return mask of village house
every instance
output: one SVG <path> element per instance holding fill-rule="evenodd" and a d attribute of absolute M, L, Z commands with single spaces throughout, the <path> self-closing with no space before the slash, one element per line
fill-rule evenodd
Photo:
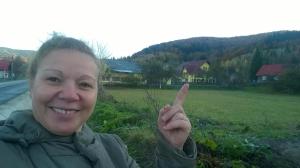
<path fill-rule="evenodd" d="M 122 83 L 135 82 L 131 80 L 141 80 L 142 78 L 141 74 L 141 70 L 139 66 L 133 62 L 131 61 L 122 60 L 110 59 L 106 59 L 105 61 L 104 59 L 104 63 L 106 67 L 106 68 L 105 72 L 103 76 L 103 82 L 104 84 L 108 83 L 112 84 L 113 83 Z"/>
<path fill-rule="evenodd" d="M 267 82 L 271 81 L 278 80 L 278 76 L 284 71 L 285 66 L 282 64 L 266 64 L 268 65 L 263 65 L 257 72 L 256 74 L 257 78 L 257 82 L 260 83 Z"/>
<path fill-rule="evenodd" d="M 181 74 L 184 82 L 192 83 L 197 84 L 210 84 L 215 83 L 215 79 L 208 74 L 210 66 L 210 64 L 209 62 L 205 60 L 200 60 L 202 61 L 194 61 L 186 62 L 181 65 Z"/>
<path fill-rule="evenodd" d="M 2 59 L 0 61 L 0 79 L 8 79 L 9 77 L 10 63 L 9 61 Z"/>

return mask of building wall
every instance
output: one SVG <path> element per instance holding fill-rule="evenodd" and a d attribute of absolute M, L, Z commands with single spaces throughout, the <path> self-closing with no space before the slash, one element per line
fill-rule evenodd
<path fill-rule="evenodd" d="M 203 70 L 207 72 L 208 71 L 210 66 L 209 65 L 208 63 L 203 63 L 205 64 L 202 64 L 200 68 Z"/>
<path fill-rule="evenodd" d="M 9 77 L 9 73 L 5 71 L 0 71 L 0 79 L 7 79 Z"/>
<path fill-rule="evenodd" d="M 214 83 L 216 82 L 214 78 L 208 76 L 204 73 L 201 75 L 189 74 L 186 68 L 185 67 L 182 71 L 182 76 L 185 80 L 185 82 L 192 83 Z M 199 68 L 200 69 L 201 69 L 206 72 L 209 71 L 210 65 L 207 63 L 202 64 Z"/>

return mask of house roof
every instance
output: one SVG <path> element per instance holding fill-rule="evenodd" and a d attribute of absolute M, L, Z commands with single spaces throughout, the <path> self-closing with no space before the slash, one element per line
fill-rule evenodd
<path fill-rule="evenodd" d="M 9 69 L 9 65 L 10 65 L 9 61 L 4 60 L 0 60 L 0 70 L 2 70 L 3 72 L 3 70 L 7 71 Z"/>
<path fill-rule="evenodd" d="M 110 59 L 106 59 L 108 60 L 104 60 L 107 65 L 112 71 L 126 73 L 140 73 L 141 71 L 140 67 L 138 65 L 131 61 L 120 60 Z"/>
<path fill-rule="evenodd" d="M 264 65 L 257 71 L 256 76 L 273 76 L 278 75 L 283 72 L 284 68 L 284 65 L 282 64 L 267 64 L 269 65 Z"/>
<path fill-rule="evenodd" d="M 205 60 L 200 60 L 202 61 L 192 61 L 186 62 L 182 64 L 182 69 L 184 69 L 184 67 L 187 71 L 187 73 L 191 74 L 195 74 L 201 72 L 199 71 L 203 71 L 200 69 L 200 65 L 201 66 L 205 63 L 209 63 Z"/>

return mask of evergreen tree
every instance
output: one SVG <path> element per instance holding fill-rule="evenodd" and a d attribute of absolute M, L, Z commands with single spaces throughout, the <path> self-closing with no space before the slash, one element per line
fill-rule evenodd
<path fill-rule="evenodd" d="M 250 80 L 252 81 L 256 81 L 257 77 L 256 78 L 256 74 L 259 69 L 263 64 L 262 51 L 261 53 L 260 49 L 255 49 L 255 51 L 251 62 L 250 69 Z"/>

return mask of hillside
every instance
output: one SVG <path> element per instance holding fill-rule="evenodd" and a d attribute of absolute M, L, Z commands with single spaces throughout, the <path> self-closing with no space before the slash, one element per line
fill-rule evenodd
<path fill-rule="evenodd" d="M 178 40 L 159 44 L 153 45 L 138 52 L 132 55 L 132 59 L 141 59 L 150 55 L 163 55 L 163 53 L 169 53 L 175 54 L 179 56 L 181 61 L 200 60 L 206 59 L 210 60 L 214 60 L 221 57 L 227 58 L 231 58 L 249 53 L 252 53 L 254 49 L 258 48 L 266 51 L 268 50 L 285 49 L 289 52 L 293 52 L 293 54 L 298 54 L 300 57 L 299 47 L 300 49 L 300 31 L 278 31 L 274 32 L 264 33 L 254 35 L 233 37 L 226 38 L 208 37 L 198 37 L 187 39 Z"/>
<path fill-rule="evenodd" d="M 187 39 L 179 40 L 153 45 L 134 54 L 128 59 L 132 59 L 142 66 L 142 70 L 144 74 L 149 74 L 149 80 L 157 81 L 157 78 L 166 79 L 180 76 L 180 68 L 184 62 L 198 60 L 207 60 L 210 64 L 210 69 L 207 75 L 214 79 L 218 85 L 227 86 L 231 85 L 238 86 L 245 85 L 256 81 L 256 73 L 261 66 L 265 64 L 285 64 L 289 67 L 299 67 L 300 61 L 300 31 L 275 31 L 277 32 L 263 33 L 254 35 L 234 37 L 225 38 L 209 37 L 198 37 Z"/>
<path fill-rule="evenodd" d="M 12 57 L 12 56 L 16 57 L 20 56 L 25 57 L 29 57 L 34 55 L 35 53 L 35 51 L 31 50 L 26 50 L 12 49 L 4 47 L 0 47 L 0 58 L 3 57 Z"/>

